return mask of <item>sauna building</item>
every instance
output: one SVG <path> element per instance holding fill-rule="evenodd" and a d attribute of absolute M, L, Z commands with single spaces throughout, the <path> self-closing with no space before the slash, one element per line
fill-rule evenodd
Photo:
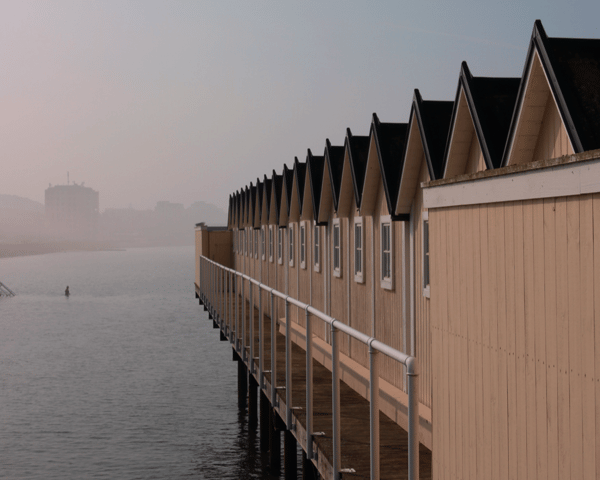
<path fill-rule="evenodd" d="M 428 100 L 415 89 L 411 109 L 396 119 L 371 118 L 370 129 L 362 135 L 346 130 L 343 144 L 333 145 L 326 139 L 323 151 L 311 152 L 229 194 L 228 228 L 215 230 L 199 224 L 196 231 L 196 294 L 231 347 L 241 369 L 240 389 L 250 393 L 249 408 L 260 398 L 261 434 L 270 438 L 260 445 L 278 457 L 272 436 L 283 430 L 286 448 L 294 441 L 303 451 L 305 478 L 563 479 L 600 477 L 600 40 L 548 37 L 539 20 L 535 23 L 521 78 L 478 77 L 475 65 L 461 64 L 454 100 Z"/>

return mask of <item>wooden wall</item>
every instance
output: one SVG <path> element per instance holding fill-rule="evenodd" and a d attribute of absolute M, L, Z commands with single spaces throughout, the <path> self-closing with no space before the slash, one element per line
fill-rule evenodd
<path fill-rule="evenodd" d="M 433 454 L 434 478 L 499 478 L 555 479 L 600 477 L 600 346 L 600 329 L 594 326 L 600 318 L 600 236 L 600 194 L 494 204 L 433 209 L 429 211 L 431 247 L 431 278 L 434 398 Z"/>
<path fill-rule="evenodd" d="M 572 146 L 555 103 L 553 97 L 548 93 L 545 107 L 536 147 L 534 151 L 533 161 L 539 161 L 574 153 Z"/>

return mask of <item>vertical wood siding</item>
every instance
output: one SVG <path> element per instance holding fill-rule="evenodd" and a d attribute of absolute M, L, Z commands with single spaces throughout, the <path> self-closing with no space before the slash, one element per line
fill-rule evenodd
<path fill-rule="evenodd" d="M 433 429 L 434 478 L 524 478 L 528 479 L 598 478 L 600 474 L 600 382 L 597 377 L 600 368 L 600 328 L 595 327 L 600 315 L 600 194 L 436 209 L 429 210 L 431 265 L 433 376 L 434 384 L 432 401 L 435 418 Z"/>

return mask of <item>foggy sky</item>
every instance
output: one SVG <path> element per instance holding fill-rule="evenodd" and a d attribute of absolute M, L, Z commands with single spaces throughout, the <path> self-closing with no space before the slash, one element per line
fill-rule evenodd
<path fill-rule="evenodd" d="M 299 157 L 303 162 L 308 148 L 321 155 L 328 137 L 334 145 L 342 144 L 346 126 L 357 135 L 367 135 L 373 111 L 384 122 L 407 122 L 414 88 L 419 88 L 425 100 L 454 100 L 461 60 L 466 60 L 475 76 L 521 76 L 534 20 L 540 18 L 549 36 L 600 38 L 600 1 L 570 3 L 564 1 L 502 2 L 460 1 L 381 2 L 141 1 L 18 2 L 0 2 L 0 144 L 1 152 L 0 193 L 24 196 L 42 202 L 48 184 L 66 183 L 67 170 L 71 179 L 100 191 L 100 209 L 116 207 L 152 208 L 160 199 L 189 205 L 200 199 L 226 208 L 229 193 Z"/>

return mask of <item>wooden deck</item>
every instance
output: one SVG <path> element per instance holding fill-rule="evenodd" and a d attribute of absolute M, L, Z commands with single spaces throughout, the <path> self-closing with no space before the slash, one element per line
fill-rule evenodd
<path fill-rule="evenodd" d="M 344 473 L 343 478 L 370 478 L 369 402 L 343 382 L 340 382 L 341 412 L 341 469 L 353 469 L 355 473 Z M 313 359 L 313 374 L 314 378 L 313 395 L 313 432 L 324 432 L 314 438 L 318 454 L 317 464 L 322 474 L 331 469 L 332 455 L 332 373 L 317 361 Z M 408 433 L 385 415 L 380 412 L 380 463 L 381 479 L 408 479 Z M 306 414 L 305 409 L 306 363 L 305 350 L 292 342 L 292 398 L 293 418 L 296 428 L 292 433 L 306 452 Z M 285 387 L 285 336 L 278 331 L 277 336 L 277 387 Z M 266 313 L 263 318 L 264 345 L 263 358 L 265 371 L 271 369 L 271 319 Z M 420 479 L 431 479 L 432 462 L 431 451 L 420 444 Z M 255 305 L 253 318 L 254 322 L 254 356 L 259 357 L 259 312 Z M 278 390 L 280 416 L 285 420 L 285 389 Z M 270 400 L 271 373 L 265 373 L 265 393 Z M 249 330 L 247 322 L 245 345 L 249 345 Z M 255 358 L 255 377 L 258 381 L 258 360 Z M 246 301 L 246 319 L 250 308 L 248 301 Z M 241 301 L 238 296 L 238 306 L 241 317 Z"/>

